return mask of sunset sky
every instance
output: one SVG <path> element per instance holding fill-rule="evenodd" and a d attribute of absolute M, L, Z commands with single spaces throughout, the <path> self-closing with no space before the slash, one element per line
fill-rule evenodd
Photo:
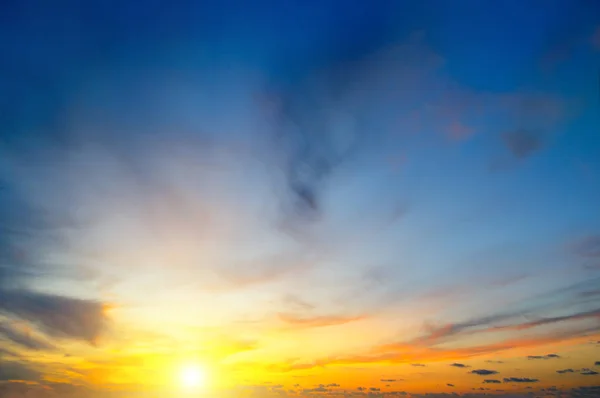
<path fill-rule="evenodd" d="M 600 397 L 600 4 L 599 0 L 245 1 L 4 0 L 0 11 L 0 398 L 379 397 Z"/>

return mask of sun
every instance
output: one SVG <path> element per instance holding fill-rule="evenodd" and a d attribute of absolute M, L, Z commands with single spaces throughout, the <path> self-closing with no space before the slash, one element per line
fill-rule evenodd
<path fill-rule="evenodd" d="M 200 388 L 204 386 L 206 381 L 206 373 L 203 368 L 198 365 L 187 365 L 181 368 L 180 375 L 180 380 L 181 384 L 184 388 L 193 389 Z"/>

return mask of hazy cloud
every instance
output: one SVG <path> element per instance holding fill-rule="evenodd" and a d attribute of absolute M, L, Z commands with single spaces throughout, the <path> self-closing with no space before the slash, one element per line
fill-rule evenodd
<path fill-rule="evenodd" d="M 98 302 L 23 290 L 6 290 L 0 290 L 0 311 L 19 317 L 39 325 L 46 333 L 59 337 L 64 337 L 83 340 L 93 343 L 100 334 L 107 320 L 104 305 Z"/>
<path fill-rule="evenodd" d="M 0 322 L 0 337 L 4 336 L 4 337 L 13 342 L 26 348 L 34 350 L 49 350 L 54 348 L 53 345 L 46 341 L 33 335 L 30 331 L 25 331 L 16 327 L 12 325 L 7 322 Z"/>
<path fill-rule="evenodd" d="M 500 380 L 492 379 L 486 379 L 482 382 L 488 384 L 497 384 L 502 382 Z"/>
<path fill-rule="evenodd" d="M 517 131 L 508 132 L 502 135 L 503 142 L 506 147 L 515 157 L 520 159 L 525 158 L 542 148 L 543 142 L 539 135 L 529 131 L 521 130 L 515 130 Z"/>
<path fill-rule="evenodd" d="M 451 366 L 461 368 L 466 368 L 470 367 L 470 366 L 460 363 L 454 363 L 449 366 Z"/>

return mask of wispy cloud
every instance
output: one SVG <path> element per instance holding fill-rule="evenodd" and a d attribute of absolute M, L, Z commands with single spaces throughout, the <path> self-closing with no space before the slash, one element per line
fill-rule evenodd
<path fill-rule="evenodd" d="M 44 331 L 50 335 L 85 340 L 93 344 L 99 336 L 107 320 L 105 306 L 101 303 L 93 301 L 41 293 L 24 290 L 13 290 L 5 289 L 0 291 L 0 310 L 38 325 Z"/>
<path fill-rule="evenodd" d="M 289 314 L 279 314 L 279 319 L 285 323 L 297 327 L 304 327 L 306 328 L 331 326 L 340 325 L 364 319 L 364 316 L 351 316 L 347 317 L 343 316 L 318 316 L 306 317 Z"/>
<path fill-rule="evenodd" d="M 0 322 L 0 337 L 4 337 L 13 342 L 23 347 L 34 350 L 50 350 L 54 348 L 54 346 L 45 340 L 36 336 L 29 330 L 23 328 L 19 328 L 15 325 L 7 322 Z"/>

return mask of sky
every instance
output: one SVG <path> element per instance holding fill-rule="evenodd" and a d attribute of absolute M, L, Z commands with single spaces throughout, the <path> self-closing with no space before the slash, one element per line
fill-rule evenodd
<path fill-rule="evenodd" d="M 265 1 L 145 1 L 5 0 L 0 7 L 0 363 L 0 394 L 3 398 L 338 397 L 598 397 L 600 389 L 600 2 L 588 0 Z"/>

